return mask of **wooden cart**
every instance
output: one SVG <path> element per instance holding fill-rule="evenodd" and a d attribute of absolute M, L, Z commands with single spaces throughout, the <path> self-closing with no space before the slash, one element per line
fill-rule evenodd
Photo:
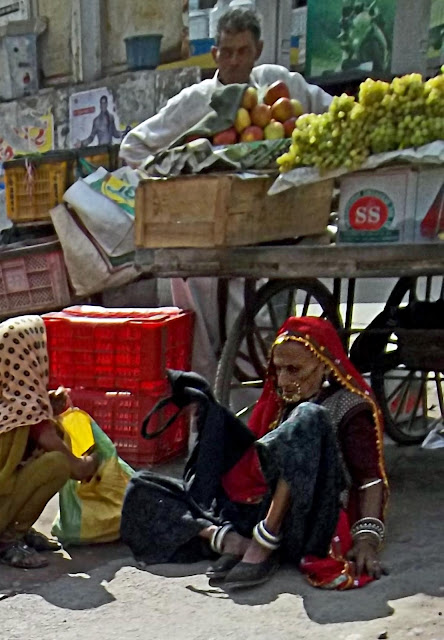
<path fill-rule="evenodd" d="M 397 308 L 417 300 L 441 300 L 439 311 L 444 303 L 444 245 L 405 244 L 385 246 L 301 246 L 295 245 L 214 248 L 139 249 L 136 253 L 136 265 L 146 277 L 168 277 L 215 276 L 222 279 L 245 277 L 245 308 L 236 319 L 228 335 L 221 355 L 216 382 L 216 394 L 219 400 L 241 413 L 249 412 L 244 399 L 250 394 L 238 394 L 239 389 L 260 386 L 271 341 L 283 319 L 289 315 L 320 314 L 332 321 L 343 335 L 345 345 L 349 347 L 358 329 L 354 325 L 355 288 L 358 280 L 373 278 L 394 278 L 399 280 L 388 301 Z M 393 325 L 365 329 L 382 338 L 383 348 L 377 363 L 372 363 L 371 370 L 367 372 L 385 415 L 387 432 L 397 441 L 405 443 L 420 442 L 426 434 L 444 415 L 444 407 L 442 383 L 444 376 L 444 320 L 440 315 L 435 318 L 437 325 L 426 330 L 419 325 L 409 329 Z M 257 283 L 261 278 L 269 278 L 268 283 L 258 288 Z"/>

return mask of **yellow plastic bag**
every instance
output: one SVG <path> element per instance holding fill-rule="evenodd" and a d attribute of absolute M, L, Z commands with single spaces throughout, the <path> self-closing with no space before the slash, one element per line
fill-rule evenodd
<path fill-rule="evenodd" d="M 91 418 L 87 413 L 77 408 L 70 408 L 59 416 L 59 421 L 65 434 L 69 436 L 69 442 L 72 453 L 78 458 L 84 455 L 95 445 L 91 424 Z"/>
<path fill-rule="evenodd" d="M 132 468 L 119 458 L 112 442 L 89 415 L 79 409 L 70 409 L 61 416 L 60 424 L 71 440 L 72 450 L 86 452 L 91 446 L 91 435 L 95 449 L 101 460 L 98 470 L 93 478 L 87 484 L 69 479 L 59 494 L 59 512 L 53 524 L 52 534 L 58 537 L 65 545 L 110 542 L 119 539 L 122 503 L 128 481 L 134 472 Z M 85 416 L 89 422 L 89 431 Z"/>

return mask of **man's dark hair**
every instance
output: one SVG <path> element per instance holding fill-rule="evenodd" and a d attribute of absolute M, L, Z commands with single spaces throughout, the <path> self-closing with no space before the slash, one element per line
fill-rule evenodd
<path fill-rule="evenodd" d="M 261 37 L 261 28 L 259 18 L 256 12 L 250 9 L 230 9 L 219 19 L 215 38 L 215 42 L 218 47 L 223 32 L 227 33 L 236 34 L 241 32 L 250 31 L 256 41 L 259 41 Z"/>
<path fill-rule="evenodd" d="M 108 97 L 106 95 L 102 95 L 104 96 L 101 96 L 100 100 L 100 104 L 103 100 L 104 101 L 108 102 Z"/>

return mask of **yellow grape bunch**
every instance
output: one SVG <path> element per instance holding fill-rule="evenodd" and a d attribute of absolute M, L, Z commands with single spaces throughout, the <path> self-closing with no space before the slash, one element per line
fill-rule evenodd
<path fill-rule="evenodd" d="M 421 75 L 414 73 L 394 78 L 391 83 L 369 78 L 361 83 L 357 99 L 346 94 L 334 97 L 327 112 L 322 114 L 306 114 L 299 117 L 292 135 L 292 142 L 288 151 L 277 159 L 280 171 L 285 172 L 299 166 L 314 166 L 320 169 L 332 169 L 342 167 L 355 170 L 372 154 L 419 146 L 444 138 L 444 72 L 424 82 Z"/>

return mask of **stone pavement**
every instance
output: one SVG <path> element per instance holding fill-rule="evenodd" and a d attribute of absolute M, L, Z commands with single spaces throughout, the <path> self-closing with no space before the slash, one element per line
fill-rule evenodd
<path fill-rule="evenodd" d="M 138 570 L 124 545 L 116 544 L 71 549 L 63 553 L 52 554 L 50 567 L 41 570 L 21 571 L 0 566 L 0 640 L 76 640 L 83 635 L 111 640 L 152 638 L 156 640 L 220 640 L 224 639 L 261 640 L 329 639 L 352 640 L 386 638 L 398 640 L 414 637 L 424 640 L 444 640 L 444 499 L 444 450 L 426 451 L 416 447 L 403 448 L 386 444 L 387 463 L 392 493 L 388 523 L 388 541 L 383 558 L 391 574 L 363 589 L 341 593 L 317 590 L 307 584 L 293 567 L 283 567 L 267 585 L 229 595 L 221 589 L 210 587 L 204 575 L 205 564 L 153 566 L 147 571 Z M 57 504 L 51 503 L 40 521 L 40 528 L 48 530 Z M 180 467 L 177 463 L 167 469 L 176 473 Z"/>

